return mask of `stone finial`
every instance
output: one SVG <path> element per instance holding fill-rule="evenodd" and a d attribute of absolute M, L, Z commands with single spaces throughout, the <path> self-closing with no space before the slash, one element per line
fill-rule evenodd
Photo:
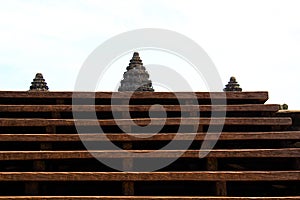
<path fill-rule="evenodd" d="M 34 79 L 33 78 L 33 82 L 31 82 L 30 90 L 28 91 L 48 91 L 49 88 L 48 87 L 46 81 L 45 83 L 45 79 L 44 79 L 42 74 L 41 73 L 37 73 Z"/>
<path fill-rule="evenodd" d="M 236 80 L 236 78 L 232 76 L 230 79 L 230 80 L 223 90 L 226 91 L 242 91 L 242 87 L 241 89 L 240 86 Z"/>
<path fill-rule="evenodd" d="M 154 91 L 151 80 L 149 80 L 149 75 L 144 66 L 143 65 L 142 61 L 139 56 L 139 52 L 134 52 L 132 59 L 130 61 L 129 66 L 125 69 L 127 70 L 123 75 L 123 80 L 121 80 L 121 84 L 118 90 L 119 91 L 148 91 L 152 92 Z"/>
<path fill-rule="evenodd" d="M 288 110 L 288 105 L 284 103 L 285 104 L 280 105 L 280 110 Z"/>

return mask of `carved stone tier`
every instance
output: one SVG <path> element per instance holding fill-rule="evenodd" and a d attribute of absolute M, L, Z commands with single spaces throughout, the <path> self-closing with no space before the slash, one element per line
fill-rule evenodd
<path fill-rule="evenodd" d="M 31 82 L 30 91 L 48 91 L 49 88 L 48 87 L 46 81 L 45 83 L 45 79 L 44 79 L 42 74 L 41 73 L 37 73 L 34 79 L 33 78 L 33 82 Z"/>
<path fill-rule="evenodd" d="M 148 91 L 152 92 L 154 91 L 151 80 L 149 80 L 149 75 L 146 69 L 143 65 L 142 61 L 139 56 L 139 52 L 134 52 L 132 59 L 130 61 L 129 66 L 125 69 L 127 70 L 123 75 L 123 80 L 121 80 L 121 84 L 118 90 L 119 91 Z"/>
<path fill-rule="evenodd" d="M 236 79 L 235 77 L 231 77 L 230 80 L 223 90 L 226 91 L 234 91 L 238 92 L 242 91 L 242 87 L 241 89 L 240 86 L 236 80 Z"/>

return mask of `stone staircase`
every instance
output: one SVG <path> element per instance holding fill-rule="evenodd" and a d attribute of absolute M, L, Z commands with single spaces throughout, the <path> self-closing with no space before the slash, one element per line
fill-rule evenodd
<path fill-rule="evenodd" d="M 300 140 L 300 131 L 291 128 L 295 119 L 288 114 L 278 113 L 279 105 L 265 103 L 268 98 L 268 92 L 226 92 L 214 93 L 200 92 L 196 93 L 136 92 L 131 97 L 129 92 L 112 93 L 108 92 L 89 93 L 85 92 L 24 92 L 0 91 L 0 199 L 157 199 L 237 199 L 241 200 L 260 199 L 300 199 L 300 148 L 294 145 Z M 142 165 L 164 162 L 169 159 L 175 161 L 155 171 L 140 171 Z M 121 171 L 98 161 L 98 159 L 122 166 Z M 221 128 L 222 134 L 210 131 L 210 127 Z M 205 140 L 209 147 L 217 141 L 212 151 L 203 146 Z M 154 129 L 138 129 L 132 122 L 143 127 L 150 126 Z M 187 150 L 180 147 L 191 141 Z M 175 144 L 170 148 L 162 148 L 171 143 Z M 125 134 L 122 128 L 129 130 L 131 134 Z M 154 132 L 158 126 L 162 126 L 158 133 Z M 111 148 L 109 144 L 113 144 L 120 149 Z M 99 123 L 101 127 L 104 133 L 99 133 Z M 153 115 L 149 119 L 149 109 Z M 225 96 L 227 105 L 223 104 Z M 203 158 L 198 157 L 209 153 Z M 140 130 L 150 130 L 145 132 Z"/>

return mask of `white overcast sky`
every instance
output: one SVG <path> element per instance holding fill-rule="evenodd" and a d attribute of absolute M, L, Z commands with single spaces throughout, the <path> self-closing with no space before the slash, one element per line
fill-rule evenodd
<path fill-rule="evenodd" d="M 216 65 L 224 85 L 228 82 L 231 75 L 236 77 L 244 91 L 269 91 L 269 103 L 287 103 L 290 109 L 300 109 L 300 1 L 277 0 L 235 0 L 220 1 L 212 0 L 203 1 L 197 0 L 150 0 L 102 0 L 51 0 L 46 1 L 38 0 L 0 0 L 0 90 L 28 90 L 31 82 L 37 72 L 42 72 L 51 91 L 72 91 L 79 69 L 89 54 L 104 41 L 120 33 L 141 28 L 160 28 L 172 30 L 183 34 L 198 43 L 207 53 Z M 115 64 L 118 70 L 106 75 L 106 78 L 122 77 L 131 55 L 129 55 Z M 145 64 L 161 64 L 162 56 L 157 56 L 141 52 L 141 58 Z M 165 56 L 164 62 L 174 63 L 173 68 L 182 68 L 182 65 L 176 65 L 172 57 Z M 207 91 L 200 83 L 192 88 L 197 91 Z"/>

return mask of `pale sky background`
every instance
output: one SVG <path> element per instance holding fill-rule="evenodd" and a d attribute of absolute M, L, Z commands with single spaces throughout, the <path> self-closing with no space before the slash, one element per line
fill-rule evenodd
<path fill-rule="evenodd" d="M 300 77 L 300 1 L 277 0 L 235 0 L 220 1 L 212 0 L 203 1 L 197 0 L 143 0 L 102 0 L 53 0 L 49 1 L 25 0 L 0 0 L 0 90 L 28 90 L 31 82 L 37 72 L 42 72 L 51 91 L 72 91 L 79 69 L 89 54 L 104 41 L 120 33 L 140 28 L 160 28 L 172 30 L 181 33 L 195 41 L 205 50 L 216 65 L 224 85 L 228 82 L 230 76 L 236 76 L 239 83 L 244 91 L 269 91 L 269 103 L 287 103 L 290 109 L 300 109 L 300 86 L 298 78 Z M 140 52 L 144 64 L 168 64 L 177 69 L 182 70 L 185 66 L 175 61 L 173 57 Z M 131 57 L 129 54 L 114 64 L 117 70 L 105 77 L 109 80 L 115 78 L 120 79 Z M 207 90 L 202 84 L 192 86 L 195 91 L 203 91 Z M 103 90 L 114 90 L 106 82 Z"/>

